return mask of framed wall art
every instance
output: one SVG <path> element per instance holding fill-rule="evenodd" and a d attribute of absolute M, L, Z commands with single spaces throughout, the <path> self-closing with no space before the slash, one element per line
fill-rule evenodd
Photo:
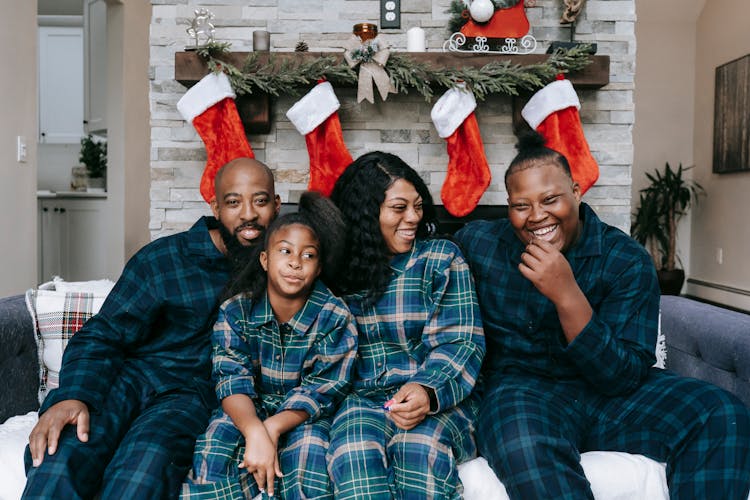
<path fill-rule="evenodd" d="M 715 99 L 714 122 L 713 155 L 713 173 L 722 173 L 750 171 L 750 54 L 717 67 L 715 75 Z"/>

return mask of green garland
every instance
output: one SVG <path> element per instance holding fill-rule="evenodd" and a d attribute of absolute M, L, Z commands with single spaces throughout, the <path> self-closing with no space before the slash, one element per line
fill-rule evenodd
<path fill-rule="evenodd" d="M 435 88 L 451 88 L 463 81 L 479 101 L 484 100 L 488 94 L 499 93 L 509 95 L 518 95 L 520 91 L 533 91 L 552 81 L 557 74 L 580 70 L 590 63 L 590 46 L 582 45 L 566 50 L 560 48 L 543 63 L 523 66 L 506 61 L 491 62 L 479 68 L 435 68 L 428 64 L 416 62 L 404 53 L 392 52 L 385 67 L 397 91 L 406 94 L 413 89 L 430 102 L 433 97 Z M 229 49 L 229 43 L 213 43 L 198 50 L 198 54 L 205 59 L 211 71 L 226 73 L 235 92 L 239 95 L 262 92 L 275 96 L 282 94 L 298 95 L 301 88 L 306 88 L 323 77 L 334 85 L 356 86 L 358 73 L 333 55 L 298 61 L 285 60 L 280 63 L 271 55 L 269 61 L 263 64 L 258 60 L 258 53 L 250 53 L 240 69 L 220 59 Z"/>

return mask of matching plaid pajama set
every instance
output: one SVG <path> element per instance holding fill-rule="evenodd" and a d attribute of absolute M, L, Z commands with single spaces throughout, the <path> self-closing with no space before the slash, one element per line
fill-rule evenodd
<path fill-rule="evenodd" d="M 671 499 L 747 499 L 750 486 L 750 417 L 747 409 L 736 397 L 710 384 L 654 368 L 660 293 L 652 263 L 644 249 L 624 233 L 603 223 L 586 204 L 581 204 L 582 235 L 566 255 L 577 281 L 593 308 L 592 320 L 572 343 L 567 344 L 554 306 L 517 269 L 524 247 L 507 220 L 471 222 L 457 234 L 475 278 L 487 340 L 484 394 L 477 424 L 478 446 L 514 499 L 575 499 L 594 498 L 579 462 L 579 453 L 591 450 L 614 450 L 646 455 L 666 465 Z"/>
<path fill-rule="evenodd" d="M 391 262 L 393 277 L 384 294 L 374 304 L 365 302 L 361 295 L 346 296 L 345 300 L 356 319 L 359 336 L 359 349 L 352 391 L 337 411 L 330 434 L 329 469 L 337 499 L 460 499 L 461 488 L 455 464 L 474 457 L 476 452 L 472 431 L 476 406 L 469 397 L 477 379 L 484 353 L 484 338 L 478 305 L 470 271 L 457 246 L 448 240 L 416 240 L 411 251 L 394 257 Z M 434 389 L 438 406 L 418 426 L 408 431 L 400 429 L 389 419 L 383 405 L 408 381 Z"/>
<path fill-rule="evenodd" d="M 219 223 L 212 217 L 203 217 L 189 231 L 158 239 L 147 245 L 131 259 L 97 315 L 90 319 L 70 341 L 63 356 L 59 389 L 50 392 L 41 406 L 40 415 L 60 400 L 77 399 L 87 404 L 90 412 L 89 442 L 82 443 L 77 439 L 75 425 L 63 429 L 56 454 L 45 456 L 42 465 L 33 469 L 27 447 L 26 459 L 28 475 L 24 498 L 92 498 L 99 490 L 103 499 L 166 498 L 175 496 L 190 466 L 195 438 L 204 430 L 216 401 L 212 390 L 210 354 L 210 330 L 215 318 L 220 294 L 229 277 L 229 264 L 211 240 L 209 229 Z"/>
<path fill-rule="evenodd" d="M 333 498 L 326 466 L 326 455 L 331 416 L 348 389 L 357 349 L 357 331 L 349 311 L 343 301 L 334 295 L 317 279 L 313 291 L 303 308 L 287 323 L 278 324 L 265 294 L 261 300 L 254 301 L 244 294 L 233 297 L 221 306 L 213 334 L 213 368 L 216 381 L 216 394 L 220 400 L 234 394 L 246 394 L 253 400 L 259 418 L 263 419 L 285 410 L 303 410 L 311 416 L 307 421 L 281 436 L 278 445 L 280 467 L 284 475 L 277 484 L 281 499 L 314 499 Z M 192 470 L 182 488 L 182 498 L 235 499 L 255 497 L 259 492 L 253 476 L 237 466 L 244 456 L 245 440 L 229 416 L 220 407 L 214 414 L 205 433 L 197 441 Z"/>

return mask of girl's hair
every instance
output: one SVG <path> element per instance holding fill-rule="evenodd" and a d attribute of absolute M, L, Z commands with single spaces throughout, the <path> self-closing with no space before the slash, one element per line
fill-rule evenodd
<path fill-rule="evenodd" d="M 504 179 L 507 191 L 507 185 L 509 176 L 519 171 L 539 166 L 545 164 L 553 163 L 562 169 L 568 177 L 572 178 L 570 167 L 566 157 L 557 151 L 545 146 L 545 139 L 538 131 L 530 130 L 521 134 L 517 145 L 518 153 L 511 162 L 505 173 Z"/>
<path fill-rule="evenodd" d="M 298 205 L 298 212 L 284 214 L 272 221 L 265 233 L 263 244 L 256 247 L 257 251 L 238 274 L 232 278 L 225 294 L 225 299 L 240 293 L 245 292 L 256 298 L 265 292 L 267 284 L 267 274 L 261 266 L 259 257 L 261 252 L 267 249 L 272 235 L 281 228 L 296 224 L 302 225 L 310 229 L 318 240 L 320 248 L 319 258 L 322 269 L 320 278 L 327 284 L 332 284 L 342 257 L 345 235 L 345 224 L 340 212 L 331 200 L 316 192 L 308 191 L 301 195 Z"/>
<path fill-rule="evenodd" d="M 429 238 L 436 230 L 436 214 L 432 198 L 427 187 L 417 172 L 396 155 L 378 151 L 362 155 L 349 165 L 336 182 L 331 197 L 340 210 L 348 227 L 343 264 L 335 287 L 341 294 L 364 292 L 370 300 L 375 300 L 383 293 L 391 277 L 389 252 L 380 228 L 380 208 L 385 199 L 385 193 L 396 180 L 403 179 L 412 184 L 423 201 L 423 217 L 417 228 L 417 237 Z"/>

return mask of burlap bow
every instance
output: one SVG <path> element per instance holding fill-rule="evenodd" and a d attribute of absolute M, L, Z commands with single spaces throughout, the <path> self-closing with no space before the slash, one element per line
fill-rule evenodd
<path fill-rule="evenodd" d="M 356 36 L 352 36 L 345 44 L 345 51 L 344 58 L 352 69 L 359 64 L 358 89 L 357 101 L 360 102 L 365 99 L 374 104 L 373 80 L 384 102 L 387 98 L 388 93 L 398 93 L 384 68 L 389 56 L 389 50 L 387 46 L 379 37 L 363 42 Z"/>

